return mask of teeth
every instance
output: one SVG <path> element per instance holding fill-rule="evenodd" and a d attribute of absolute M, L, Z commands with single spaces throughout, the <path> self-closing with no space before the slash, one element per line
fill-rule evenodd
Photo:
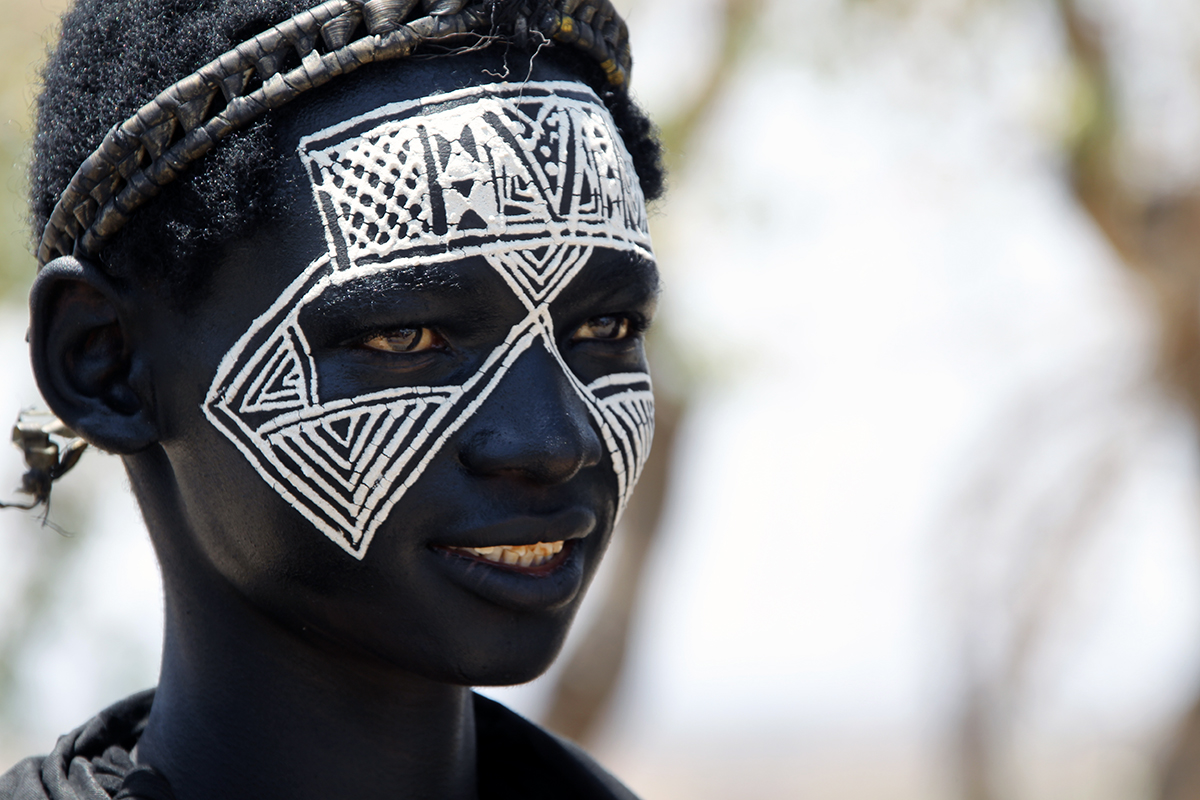
<path fill-rule="evenodd" d="M 456 547 L 451 549 L 481 557 L 492 562 L 525 567 L 534 567 L 539 566 L 547 562 L 562 550 L 564 545 L 564 541 L 548 542 L 540 542 L 532 545 L 473 547 Z"/>

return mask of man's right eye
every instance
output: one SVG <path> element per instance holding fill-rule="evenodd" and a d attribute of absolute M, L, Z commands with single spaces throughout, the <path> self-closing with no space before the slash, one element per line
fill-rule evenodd
<path fill-rule="evenodd" d="M 425 326 L 415 328 L 397 328 L 373 335 L 362 341 L 362 346 L 382 352 L 395 353 L 417 353 L 437 349 L 445 345 L 444 340 L 432 329 Z"/>

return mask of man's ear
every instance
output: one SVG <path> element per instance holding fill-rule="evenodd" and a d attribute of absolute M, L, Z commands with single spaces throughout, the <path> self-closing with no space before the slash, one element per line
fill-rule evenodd
<path fill-rule="evenodd" d="M 94 263 L 72 257 L 61 257 L 44 266 L 36 276 L 30 296 L 31 321 L 29 339 L 34 375 L 44 399 L 57 417 L 92 445 L 117 454 L 130 454 L 143 449 L 158 439 L 152 387 L 147 360 L 131 336 L 129 297 Z"/>

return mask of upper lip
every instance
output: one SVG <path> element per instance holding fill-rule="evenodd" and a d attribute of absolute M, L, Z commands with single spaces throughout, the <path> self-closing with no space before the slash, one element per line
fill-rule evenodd
<path fill-rule="evenodd" d="M 597 523 L 595 514 L 588 509 L 578 507 L 547 515 L 523 515 L 510 518 L 500 522 L 471 529 L 450 535 L 431 543 L 434 547 L 474 548 L 496 546 L 517 546 L 584 538 L 593 531 Z"/>

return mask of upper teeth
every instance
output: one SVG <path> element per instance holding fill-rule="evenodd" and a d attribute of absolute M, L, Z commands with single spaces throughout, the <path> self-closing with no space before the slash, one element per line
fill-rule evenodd
<path fill-rule="evenodd" d="M 548 543 L 541 542 L 530 545 L 475 547 L 453 547 L 454 550 L 479 556 L 489 561 L 522 567 L 537 566 L 545 563 L 562 550 L 564 541 L 557 541 Z"/>

